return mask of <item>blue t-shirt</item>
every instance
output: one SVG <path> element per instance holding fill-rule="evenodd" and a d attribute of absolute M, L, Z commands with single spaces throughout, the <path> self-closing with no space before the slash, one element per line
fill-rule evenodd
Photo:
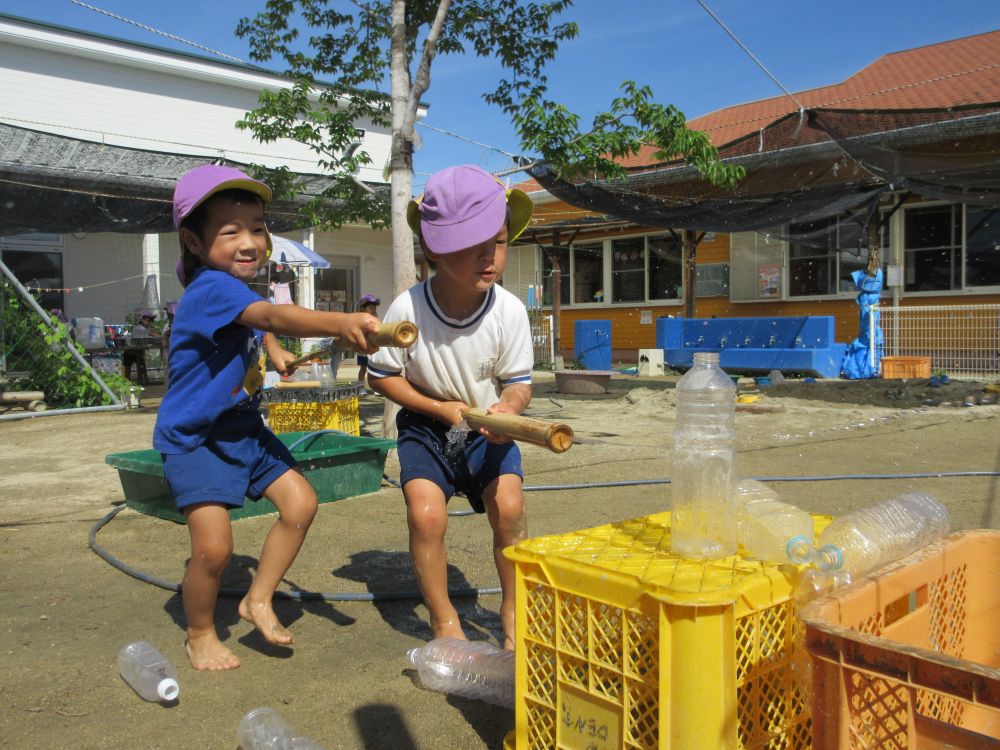
<path fill-rule="evenodd" d="M 196 272 L 181 301 L 172 326 L 169 356 L 169 388 L 160 405 L 153 437 L 153 446 L 162 453 L 172 454 L 187 453 L 202 444 L 213 425 L 223 413 L 233 409 L 258 409 L 263 378 L 261 354 L 262 332 L 241 325 L 235 320 L 248 306 L 263 299 L 243 282 L 223 272 L 203 267 Z"/>

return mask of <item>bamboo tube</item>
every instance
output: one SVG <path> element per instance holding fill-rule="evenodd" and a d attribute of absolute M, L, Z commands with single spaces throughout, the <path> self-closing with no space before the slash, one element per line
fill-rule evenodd
<path fill-rule="evenodd" d="M 366 338 L 374 346 L 410 347 L 418 337 L 418 330 L 415 324 L 409 321 L 399 321 L 394 323 L 382 324 L 377 332 L 367 334 Z M 341 339 L 336 339 L 330 347 L 319 348 L 292 361 L 288 366 L 298 366 L 329 353 L 333 350 L 346 350 L 352 348 Z"/>
<path fill-rule="evenodd" d="M 563 453 L 572 446 L 574 438 L 573 430 L 566 424 L 547 422 L 523 416 L 499 413 L 488 414 L 484 409 L 470 408 L 463 411 L 463 415 L 470 426 L 475 429 L 484 427 L 497 435 L 545 447 L 556 453 Z"/>

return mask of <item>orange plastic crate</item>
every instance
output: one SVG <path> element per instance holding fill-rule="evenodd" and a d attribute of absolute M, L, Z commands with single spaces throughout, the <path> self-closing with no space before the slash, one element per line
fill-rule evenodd
<path fill-rule="evenodd" d="M 801 612 L 806 630 L 806 645 L 813 665 L 812 736 L 815 749 L 860 748 L 867 750 L 901 750 L 915 748 L 983 748 L 1000 746 L 1000 588 L 1000 531 L 969 531 L 955 534 L 848 587 L 806 605 Z"/>
<path fill-rule="evenodd" d="M 882 378 L 887 379 L 918 378 L 929 378 L 931 374 L 931 357 L 888 356 L 881 358 Z"/>

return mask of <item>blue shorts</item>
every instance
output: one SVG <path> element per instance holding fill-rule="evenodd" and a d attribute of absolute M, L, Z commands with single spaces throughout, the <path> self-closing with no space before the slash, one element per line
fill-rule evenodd
<path fill-rule="evenodd" d="M 457 444 L 448 445 L 447 436 L 449 428 L 439 421 L 406 409 L 401 409 L 397 416 L 397 449 L 401 469 L 400 482 L 403 487 L 411 480 L 421 478 L 431 481 L 443 490 L 446 501 L 456 493 L 463 493 L 476 513 L 486 512 L 481 495 L 489 484 L 501 475 L 513 474 L 523 479 L 520 450 L 514 442 L 499 444 L 489 443 L 484 436 L 472 430 Z"/>
<path fill-rule="evenodd" d="M 236 508 L 244 506 L 244 498 L 259 499 L 268 486 L 285 473 L 297 465 L 289 450 L 264 424 L 258 411 L 226 411 L 212 427 L 204 443 L 187 454 L 162 454 L 164 474 L 179 510 L 191 505 L 202 503 L 214 503 Z"/>

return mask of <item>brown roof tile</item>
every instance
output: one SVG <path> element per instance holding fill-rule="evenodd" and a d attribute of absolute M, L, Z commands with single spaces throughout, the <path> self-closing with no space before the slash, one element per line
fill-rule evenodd
<path fill-rule="evenodd" d="M 907 50 L 886 54 L 840 83 L 793 93 L 806 108 L 864 109 L 921 109 L 1000 101 L 1000 30 L 998 30 Z M 705 132 L 716 146 L 721 146 L 765 127 L 782 116 L 797 111 L 798 107 L 788 96 L 782 95 L 767 99 L 730 106 L 687 121 L 690 128 Z M 626 167 L 637 167 L 654 163 L 655 147 L 643 147 L 636 156 L 620 160 Z M 518 184 L 520 189 L 530 192 L 542 189 L 534 179 Z"/>

